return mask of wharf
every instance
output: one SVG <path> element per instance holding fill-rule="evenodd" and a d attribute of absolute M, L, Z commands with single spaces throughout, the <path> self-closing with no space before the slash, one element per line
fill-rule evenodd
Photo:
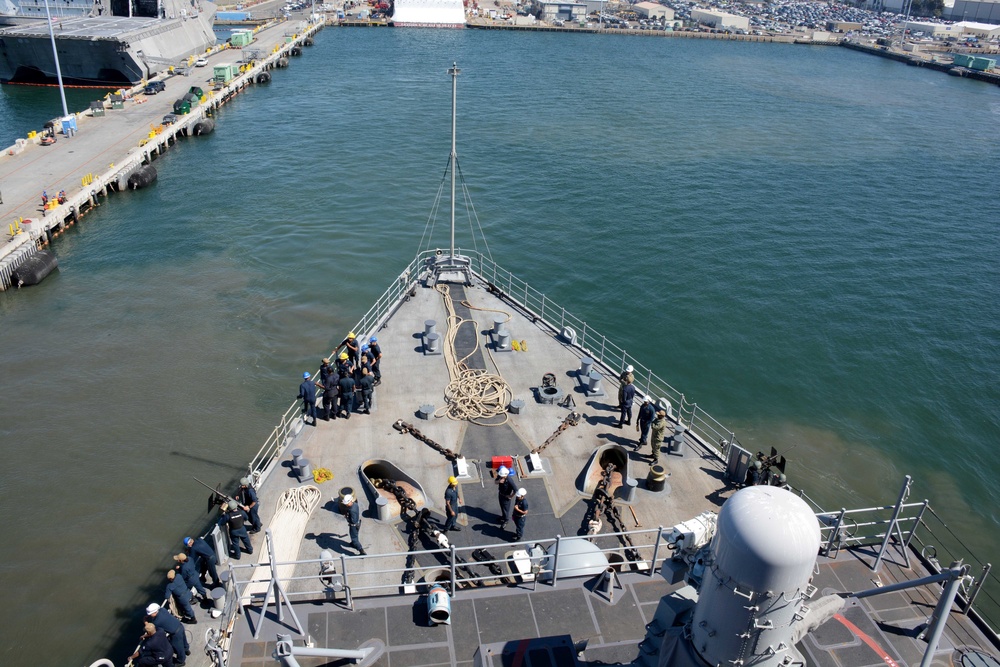
<path fill-rule="evenodd" d="M 2 240 L 0 244 L 0 291 L 10 287 L 10 272 L 37 248 L 45 247 L 91 210 L 105 202 L 111 193 L 125 190 L 129 175 L 141 166 L 155 162 L 156 157 L 175 144 L 179 138 L 191 135 L 195 126 L 245 88 L 256 82 L 262 73 L 287 63 L 290 53 L 301 53 L 301 49 L 321 27 L 322 23 L 277 21 L 258 29 L 251 48 L 265 56 L 245 66 L 240 74 L 225 85 L 213 88 L 213 65 L 239 60 L 240 51 L 222 46 L 206 56 L 209 62 L 205 68 L 187 68 L 157 79 L 165 83 L 165 91 L 153 96 L 145 96 L 141 85 L 123 91 L 124 102 L 114 105 L 105 99 L 102 109 L 104 116 L 94 116 L 93 110 L 74 113 L 78 130 L 73 136 L 58 135 L 56 144 L 47 146 L 40 145 L 41 133 L 29 139 L 21 139 L 0 153 L 0 181 L 3 185 L 0 213 Z M 204 96 L 187 114 L 179 116 L 174 124 L 162 125 L 163 116 L 173 112 L 173 101 L 184 96 L 193 87 L 203 88 Z M 55 205 L 51 202 L 61 190 L 67 194 L 64 203 Z M 40 202 L 43 191 L 49 193 L 50 205 L 45 209 Z"/>

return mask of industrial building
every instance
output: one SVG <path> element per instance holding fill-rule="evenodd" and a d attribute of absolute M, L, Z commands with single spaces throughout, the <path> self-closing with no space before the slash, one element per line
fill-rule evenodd
<path fill-rule="evenodd" d="M 674 19 L 674 10 L 656 2 L 641 2 L 634 5 L 633 9 L 639 15 L 644 18 L 661 19 L 666 21 L 670 21 Z"/>
<path fill-rule="evenodd" d="M 954 5 L 951 9 L 949 18 L 958 21 L 970 21 L 996 25 L 1000 25 L 1000 0 L 955 0 Z M 945 11 L 948 11 L 947 5 Z"/>
<path fill-rule="evenodd" d="M 720 29 L 739 30 L 749 31 L 749 18 L 730 14 L 723 12 L 700 9 L 695 8 L 691 10 L 691 19 L 699 23 Z"/>
<path fill-rule="evenodd" d="M 587 3 L 565 2 L 550 2 L 540 1 L 535 3 L 536 14 L 539 20 L 547 22 L 553 22 L 559 20 L 568 22 L 581 20 L 586 18 L 587 12 Z"/>
<path fill-rule="evenodd" d="M 959 28 L 963 35 L 974 36 L 980 39 L 989 40 L 1000 36 L 1000 25 L 996 25 L 970 21 L 962 21 L 953 25 L 957 28 Z"/>
<path fill-rule="evenodd" d="M 959 37 L 963 34 L 961 28 L 953 24 L 943 24 L 934 22 L 914 21 L 909 21 L 905 23 L 905 28 L 911 36 L 920 33 L 927 37 L 945 38 L 950 36 Z"/>

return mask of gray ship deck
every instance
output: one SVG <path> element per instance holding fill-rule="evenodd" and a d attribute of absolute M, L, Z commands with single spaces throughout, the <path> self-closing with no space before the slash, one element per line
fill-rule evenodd
<path fill-rule="evenodd" d="M 471 304 L 477 335 L 468 327 L 456 341 L 459 357 L 474 351 L 469 364 L 498 372 L 527 406 L 504 426 L 477 426 L 443 417 L 419 420 L 414 413 L 425 403 L 441 408 L 449 372 L 443 355 L 424 355 L 421 338 L 425 320 L 434 319 L 443 333 L 447 316 L 441 294 L 420 284 L 377 333 L 384 355 L 373 413 L 300 427 L 262 482 L 260 495 L 264 525 L 269 525 L 279 494 L 300 484 L 290 463 L 290 451 L 300 449 L 314 468 L 329 468 L 335 478 L 319 486 L 324 497 L 310 516 L 298 552 L 295 577 L 285 581 L 297 615 L 316 646 L 352 649 L 368 639 L 379 638 L 388 648 L 376 664 L 400 666 L 471 664 L 477 649 L 511 653 L 495 664 L 510 664 L 518 649 L 542 665 L 541 654 L 519 640 L 556 636 L 550 664 L 573 664 L 569 643 L 588 642 L 578 658 L 584 664 L 629 663 L 656 665 L 660 640 L 676 602 L 663 597 L 679 589 L 654 572 L 625 568 L 612 603 L 590 590 L 583 578 L 560 578 L 557 585 L 516 578 L 513 584 L 459 589 L 452 601 L 452 625 L 428 626 L 423 592 L 403 594 L 399 579 L 407 550 L 408 524 L 400 520 L 378 522 L 373 497 L 362 492 L 360 469 L 373 458 L 389 461 L 413 477 L 426 491 L 417 504 L 429 508 L 436 523 L 443 524 L 442 497 L 453 464 L 434 449 L 392 426 L 400 418 L 470 461 L 472 478 L 460 482 L 460 532 L 447 533 L 456 547 L 484 546 L 499 559 L 518 547 L 496 525 L 498 507 L 487 464 L 493 455 L 524 456 L 554 433 L 569 409 L 535 401 L 535 392 L 545 372 L 555 373 L 560 389 L 573 397 L 583 420 L 560 435 L 543 453 L 547 474 L 522 476 L 531 506 L 524 538 L 527 543 L 580 534 L 588 497 L 577 490 L 590 456 L 600 445 L 620 445 L 628 450 L 628 475 L 641 481 L 630 511 L 621 505 L 626 530 L 643 531 L 632 536 L 642 559 L 660 565 L 666 550 L 654 555 L 658 527 L 669 527 L 708 510 L 717 511 L 734 489 L 724 484 L 724 464 L 703 442 L 690 444 L 683 455 L 660 454 L 670 476 L 664 493 L 647 490 L 648 450 L 634 452 L 635 428 L 617 429 L 615 370 L 604 367 L 606 396 L 587 398 L 575 376 L 583 350 L 567 344 L 547 325 L 480 286 L 451 288 L 460 317 L 470 314 L 459 302 Z M 832 619 L 799 646 L 813 665 L 870 665 L 919 665 L 924 644 L 913 629 L 927 621 L 938 593 L 925 588 L 859 600 L 842 613 L 846 622 Z M 304 640 L 287 614 L 279 624 L 272 602 L 261 620 L 260 604 L 247 605 L 231 627 L 229 665 L 272 665 L 276 634 L 291 634 L 300 646 Z M 820 594 L 873 588 L 872 551 L 843 550 L 836 560 L 822 558 L 814 582 Z M 959 664 L 956 649 L 969 647 L 996 654 L 992 644 L 968 617 L 954 612 L 933 665 Z M 336 499 L 343 486 L 358 492 L 363 513 L 361 540 L 370 556 L 355 557 Z M 346 574 L 353 591 L 354 610 L 349 609 L 342 593 L 325 592 L 318 578 L 318 559 L 323 548 L 337 553 L 337 571 Z M 491 352 L 487 342 L 495 311 L 507 312 L 513 338 L 527 343 L 527 352 Z M 914 579 L 926 574 L 914 560 L 912 569 L 903 566 L 903 556 L 891 549 L 881 571 L 881 583 Z M 422 554 L 417 557 L 417 582 L 429 569 L 447 567 L 448 554 Z M 262 533 L 254 536 L 254 562 L 267 560 Z M 351 664 L 322 658 L 297 658 L 301 665 Z M 619 539 L 606 535 L 594 541 L 604 549 L 615 549 Z M 234 579 L 246 583 L 252 570 L 242 567 L 233 570 Z M 425 540 L 417 542 L 417 549 L 436 549 Z"/>
<path fill-rule="evenodd" d="M 84 39 L 104 39 L 126 41 L 130 37 L 147 30 L 161 26 L 165 22 L 161 19 L 149 17 L 131 17 L 103 16 L 101 17 L 87 17 L 61 18 L 53 17 L 53 28 L 56 35 L 61 38 Z M 0 36 L 7 37 L 49 37 L 49 28 L 47 22 L 38 22 L 5 29 Z"/>

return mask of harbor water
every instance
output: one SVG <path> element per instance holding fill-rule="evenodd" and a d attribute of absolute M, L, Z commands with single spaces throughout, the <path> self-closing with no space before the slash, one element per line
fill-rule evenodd
<path fill-rule="evenodd" d="M 610 337 L 736 433 L 745 446 L 786 452 L 790 480 L 829 509 L 894 503 L 904 473 L 915 477 L 912 501 L 930 497 L 934 509 L 983 561 L 998 554 L 1000 354 L 1000 247 L 996 232 L 996 167 L 1000 162 L 1000 89 L 839 48 L 618 36 L 476 31 L 327 29 L 290 67 L 222 108 L 214 135 L 184 140 L 155 163 L 160 177 L 153 188 L 116 195 L 54 244 L 61 268 L 38 287 L 0 294 L 0 366 L 3 370 L 0 577 L 0 665 L 82 665 L 105 655 L 121 663 L 140 635 L 141 609 L 163 595 L 165 571 L 183 536 L 207 528 L 206 495 L 193 476 L 213 484 L 237 479 L 295 395 L 302 371 L 312 371 L 415 253 L 449 156 L 450 63 L 459 62 L 459 157 L 494 259 Z M 59 113 L 58 93 L 0 88 L 0 134 L 6 146 Z M 357 480 L 351 470 L 336 470 L 329 492 Z M 448 243 L 444 219 L 434 229 L 434 245 Z M 384 350 L 386 367 L 410 350 Z M 409 415 L 416 406 L 382 406 Z M 662 517 L 665 526 L 689 517 Z"/>

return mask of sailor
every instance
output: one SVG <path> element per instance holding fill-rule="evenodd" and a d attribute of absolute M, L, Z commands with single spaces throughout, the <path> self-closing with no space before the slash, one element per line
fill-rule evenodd
<path fill-rule="evenodd" d="M 213 588 L 222 585 L 216 568 L 217 562 L 217 557 L 213 548 L 202 537 L 194 538 L 189 536 L 184 538 L 183 543 L 189 550 L 189 554 L 193 559 L 200 574 L 204 576 L 206 572 L 212 579 L 211 585 Z"/>
<path fill-rule="evenodd" d="M 371 373 L 371 359 L 369 355 L 370 349 L 367 344 L 362 346 L 360 356 L 355 371 L 355 379 L 358 380 L 361 376 L 362 369 L 367 368 Z"/>
<path fill-rule="evenodd" d="M 502 530 L 511 519 L 513 507 L 513 502 L 518 488 L 516 484 L 510 476 L 510 470 L 504 466 L 500 466 L 497 471 L 497 476 L 495 480 L 498 488 L 498 500 L 500 508 L 499 526 Z"/>
<path fill-rule="evenodd" d="M 636 391 L 633 382 L 629 381 L 621 388 L 620 397 L 620 417 L 617 425 L 619 429 L 624 425 L 631 425 L 633 400 L 634 400 Z"/>
<path fill-rule="evenodd" d="M 448 479 L 448 486 L 444 494 L 446 521 L 442 529 L 444 531 L 461 531 L 460 527 L 456 525 L 459 499 L 457 488 L 457 478 L 451 475 Z"/>
<path fill-rule="evenodd" d="M 352 330 L 343 341 L 339 344 L 334 353 L 338 353 L 342 348 L 346 348 L 346 352 L 349 358 L 352 363 L 356 362 L 359 354 L 359 347 L 356 335 Z"/>
<path fill-rule="evenodd" d="M 746 485 L 751 486 L 761 485 L 764 478 L 764 473 L 762 464 L 759 459 L 754 459 L 749 469 L 748 469 Z"/>
<path fill-rule="evenodd" d="M 320 373 L 320 383 L 325 386 L 328 377 L 333 371 L 329 358 L 323 358 L 321 364 L 319 371 Z"/>
<path fill-rule="evenodd" d="M 341 377 L 338 384 L 339 400 L 339 405 L 337 411 L 337 417 L 342 410 L 346 413 L 346 418 L 349 420 L 353 407 L 355 380 L 348 374 Z"/>
<path fill-rule="evenodd" d="M 245 552 L 252 555 L 253 551 L 246 528 L 247 516 L 239 507 L 237 501 L 232 500 L 221 507 L 222 515 L 218 522 L 219 526 L 227 525 L 230 541 L 230 556 L 239 561 L 241 553 L 238 540 L 242 542 Z"/>
<path fill-rule="evenodd" d="M 340 512 L 346 519 L 348 523 L 351 542 L 351 547 L 357 550 L 360 555 L 368 555 L 359 541 L 359 531 L 361 523 L 360 509 L 356 502 L 356 500 L 352 494 L 347 494 L 341 499 L 340 506 Z"/>
<path fill-rule="evenodd" d="M 637 419 L 636 430 L 640 433 L 639 437 L 637 449 L 641 449 L 646 444 L 650 430 L 650 426 L 656 415 L 655 409 L 649 396 L 645 396 L 643 403 L 639 410 Z"/>
<path fill-rule="evenodd" d="M 353 374 L 353 366 L 349 359 L 348 352 L 341 352 L 337 359 L 337 372 L 341 378 L 345 376 Z"/>
<path fill-rule="evenodd" d="M 529 508 L 526 498 L 527 490 L 523 486 L 516 491 L 516 498 L 514 502 L 512 515 L 516 530 L 514 538 L 514 541 L 519 541 L 522 539 L 527 515 Z"/>
<path fill-rule="evenodd" d="M 660 452 L 660 448 L 667 430 L 668 424 L 665 410 L 660 410 L 656 412 L 656 418 L 651 424 L 650 447 L 651 445 L 653 464 L 657 463 Z"/>
<path fill-rule="evenodd" d="M 239 480 L 240 486 L 235 495 L 241 509 L 247 514 L 251 525 L 247 532 L 256 533 L 261 529 L 262 525 L 259 515 L 259 504 L 258 497 L 255 490 L 252 486 L 248 477 L 244 477 Z"/>
<path fill-rule="evenodd" d="M 311 374 L 308 372 L 303 372 L 303 381 L 300 385 L 299 393 L 297 398 L 303 399 L 303 403 L 304 423 L 308 424 L 307 418 L 312 417 L 312 426 L 316 426 L 316 388 L 311 379 Z"/>
<path fill-rule="evenodd" d="M 163 630 L 159 629 L 152 623 L 146 622 L 144 626 L 144 633 L 141 638 L 139 648 L 132 654 L 131 659 L 136 667 L 149 667 L 160 666 L 173 667 L 174 663 L 172 658 L 173 650 Z"/>
<path fill-rule="evenodd" d="M 199 577 L 193 562 L 184 552 L 173 556 L 173 560 L 177 562 L 174 570 L 179 573 L 189 590 L 194 588 L 199 599 L 207 599 L 207 592 Z"/>
<path fill-rule="evenodd" d="M 324 384 L 323 390 L 322 403 L 324 414 L 324 418 L 328 420 L 337 418 L 337 401 L 340 376 L 336 371 L 329 373 Z"/>
<path fill-rule="evenodd" d="M 169 570 L 166 574 L 168 582 L 165 591 L 165 598 L 173 597 L 178 609 L 182 615 L 182 621 L 188 623 L 196 623 L 195 613 L 191 603 L 192 595 L 189 587 L 182 577 L 178 577 L 175 570 Z"/>
<path fill-rule="evenodd" d="M 376 336 L 371 336 L 369 340 L 369 353 L 372 360 L 371 364 L 374 377 L 374 383 L 377 387 L 381 382 L 380 361 L 382 357 L 382 353 Z"/>
<path fill-rule="evenodd" d="M 360 379 L 357 384 L 360 391 L 360 395 L 362 407 L 363 414 L 370 414 L 372 403 L 374 384 L 374 379 L 367 366 L 362 366 L 362 374 Z"/>
<path fill-rule="evenodd" d="M 618 394 L 619 408 L 622 406 L 623 392 L 626 385 L 629 384 L 634 383 L 633 366 L 628 364 L 619 376 L 620 385 Z"/>
<path fill-rule="evenodd" d="M 179 667 L 185 665 L 186 657 L 190 655 L 190 646 L 182 624 L 176 617 L 167 610 L 162 608 L 156 603 L 150 603 L 146 609 L 147 622 L 152 622 L 155 627 L 165 633 L 172 646 L 175 657 L 174 664 Z"/>

